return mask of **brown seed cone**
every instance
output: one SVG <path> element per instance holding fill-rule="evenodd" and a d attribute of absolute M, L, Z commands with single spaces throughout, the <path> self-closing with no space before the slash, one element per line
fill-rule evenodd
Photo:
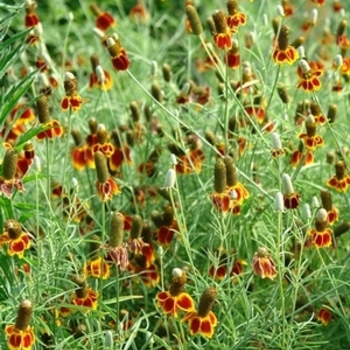
<path fill-rule="evenodd" d="M 229 0 L 229 2 L 228 0 L 226 4 L 227 10 L 229 15 L 235 15 L 238 11 L 238 1 L 236 0 Z"/>
<path fill-rule="evenodd" d="M 227 186 L 232 187 L 230 186 L 235 186 L 238 182 L 237 170 L 234 164 L 233 158 L 229 156 L 225 156 L 224 161 L 226 168 L 226 174 Z"/>
<path fill-rule="evenodd" d="M 178 146 L 174 143 L 172 142 L 168 144 L 168 147 L 169 151 L 177 156 L 181 156 L 185 154 L 183 150 Z"/>
<path fill-rule="evenodd" d="M 95 151 L 94 158 L 95 162 L 96 170 L 98 181 L 100 183 L 106 183 L 109 178 L 109 174 L 107 165 L 107 161 L 105 156 L 102 152 L 98 151 L 96 153 Z"/>
<path fill-rule="evenodd" d="M 90 8 L 96 17 L 100 16 L 103 13 L 101 9 L 100 9 L 96 3 L 92 3 L 91 5 L 90 3 Z"/>
<path fill-rule="evenodd" d="M 170 65 L 166 64 L 163 64 L 162 67 L 162 73 L 164 81 L 169 83 L 171 81 L 172 77 L 172 73 Z"/>
<path fill-rule="evenodd" d="M 118 130 L 116 129 L 112 132 L 111 137 L 111 138 L 114 144 L 117 148 L 121 148 L 122 146 L 122 140 L 120 138 L 120 134 Z"/>
<path fill-rule="evenodd" d="M 225 33 L 227 32 L 227 28 L 225 16 L 224 12 L 220 10 L 216 10 L 212 15 L 213 20 L 215 25 L 216 33 Z"/>
<path fill-rule="evenodd" d="M 5 154 L 2 165 L 3 169 L 3 177 L 7 180 L 13 180 L 15 176 L 18 157 L 18 153 L 13 149 L 8 149 Z"/>
<path fill-rule="evenodd" d="M 158 211 L 154 210 L 151 214 L 151 219 L 155 226 L 158 228 L 162 227 L 164 224 L 163 218 L 162 214 Z"/>
<path fill-rule="evenodd" d="M 174 219 L 174 211 L 172 206 L 169 205 L 165 207 L 163 214 L 163 225 L 168 226 L 170 226 L 172 223 Z"/>
<path fill-rule="evenodd" d="M 206 141 L 208 141 L 211 145 L 215 145 L 216 141 L 216 137 L 213 131 L 209 130 L 206 130 L 205 133 L 204 138 L 205 136 Z"/>
<path fill-rule="evenodd" d="M 15 220 L 11 219 L 7 220 L 6 220 L 4 224 L 4 230 L 8 232 L 8 234 L 9 238 L 13 240 L 19 238 L 22 232 L 22 228 L 19 222 Z"/>
<path fill-rule="evenodd" d="M 196 35 L 201 35 L 203 32 L 203 28 L 200 19 L 196 10 L 194 6 L 190 5 L 187 5 L 185 9 L 186 14 L 192 30 L 192 33 Z"/>
<path fill-rule="evenodd" d="M 215 165 L 214 174 L 214 189 L 216 193 L 222 193 L 225 191 L 227 183 L 226 172 L 226 166 L 224 161 L 220 158 L 218 158 Z"/>
<path fill-rule="evenodd" d="M 86 287 L 86 282 L 84 277 L 80 276 L 72 276 L 71 278 L 73 282 L 75 282 L 79 287 L 76 291 L 76 296 L 81 299 L 82 298 L 86 297 L 87 292 Z"/>
<path fill-rule="evenodd" d="M 291 44 L 291 46 L 297 49 L 299 47 L 303 45 L 306 39 L 304 36 L 300 36 L 294 40 Z"/>
<path fill-rule="evenodd" d="M 345 20 L 342 20 L 339 24 L 337 30 L 337 35 L 338 37 L 344 34 L 347 26 L 348 24 L 349 23 Z"/>
<path fill-rule="evenodd" d="M 124 215 L 118 212 L 114 212 L 113 214 L 112 212 L 111 225 L 110 240 L 109 245 L 114 248 L 120 247 L 121 246 L 123 242 L 124 230 Z"/>
<path fill-rule="evenodd" d="M 161 89 L 158 83 L 156 82 L 154 82 L 151 87 L 151 93 L 154 99 L 158 101 L 160 103 L 162 103 L 163 99 L 163 97 Z"/>
<path fill-rule="evenodd" d="M 336 176 L 338 180 L 342 180 L 344 178 L 345 172 L 345 165 L 343 161 L 337 161 L 337 163 L 335 165 L 335 170 Z"/>
<path fill-rule="evenodd" d="M 324 190 L 325 191 L 321 191 L 321 195 L 322 205 L 325 210 L 328 211 L 332 210 L 333 205 L 332 204 L 332 199 L 330 191 Z"/>
<path fill-rule="evenodd" d="M 321 114 L 322 113 L 320 107 L 317 102 L 313 101 L 312 101 L 310 105 L 311 113 L 312 115 L 317 116 Z"/>
<path fill-rule="evenodd" d="M 78 94 L 77 91 L 77 80 L 76 78 L 72 78 L 64 81 L 64 89 L 67 97 L 68 96 L 75 96 Z"/>
<path fill-rule="evenodd" d="M 183 270 L 182 272 L 182 275 L 180 276 L 173 277 L 171 285 L 169 289 L 170 294 L 173 296 L 177 296 L 184 291 L 184 287 L 187 279 L 186 274 Z"/>
<path fill-rule="evenodd" d="M 327 115 L 327 120 L 328 118 L 329 123 L 334 123 L 337 115 L 338 109 L 336 105 L 335 104 L 331 104 L 329 107 Z"/>
<path fill-rule="evenodd" d="M 272 27 L 275 35 L 277 35 L 280 24 L 280 17 L 276 17 L 272 19 Z"/>
<path fill-rule="evenodd" d="M 103 128 L 99 129 L 98 127 L 97 133 L 97 137 L 98 143 L 102 145 L 106 143 L 108 143 L 109 137 L 108 131 L 105 129 Z"/>
<path fill-rule="evenodd" d="M 25 332 L 28 328 L 30 321 L 31 316 L 33 309 L 33 305 L 31 301 L 26 299 L 22 300 L 19 306 L 15 327 L 17 330 Z"/>
<path fill-rule="evenodd" d="M 289 97 L 289 96 L 285 88 L 283 87 L 278 87 L 277 90 L 279 96 L 281 100 L 284 104 L 288 104 L 290 100 Z"/>
<path fill-rule="evenodd" d="M 198 307 L 198 316 L 201 317 L 206 317 L 209 313 L 211 310 L 217 296 L 217 291 L 215 287 L 208 287 L 203 293 L 200 300 Z"/>
<path fill-rule="evenodd" d="M 121 46 L 119 42 L 116 42 L 112 45 L 107 47 L 109 53 L 112 58 L 114 58 L 118 56 L 120 54 Z"/>
<path fill-rule="evenodd" d="M 286 25 L 282 25 L 278 38 L 279 49 L 282 50 L 286 50 L 289 44 L 289 38 L 290 30 L 288 26 Z"/>
<path fill-rule="evenodd" d="M 92 119 L 89 119 L 88 123 L 91 135 L 92 134 L 96 134 L 97 132 L 98 123 L 96 119 L 94 118 L 90 118 Z"/>
<path fill-rule="evenodd" d="M 336 227 L 335 226 L 334 232 L 334 236 L 337 237 L 341 236 L 342 235 L 350 230 L 350 221 L 347 221 L 342 223 Z"/>
<path fill-rule="evenodd" d="M 79 130 L 77 129 L 72 129 L 71 133 L 74 140 L 75 145 L 78 146 L 82 145 L 84 142 L 83 138 Z"/>
<path fill-rule="evenodd" d="M 318 220 L 316 217 L 315 221 L 315 225 L 316 231 L 321 232 L 322 232 L 327 228 L 328 224 L 328 220 L 326 217 L 326 220 Z"/>
<path fill-rule="evenodd" d="M 126 133 L 126 141 L 128 145 L 128 146 L 132 147 L 134 146 L 136 142 L 135 133 L 133 130 L 128 130 Z"/>
<path fill-rule="evenodd" d="M 316 135 L 316 123 L 313 121 L 306 121 L 305 125 L 306 127 L 307 136 L 310 137 L 312 137 Z"/>
<path fill-rule="evenodd" d="M 148 244 L 152 242 L 153 238 L 153 233 L 149 224 L 144 222 L 142 225 L 141 236 L 142 239 L 144 243 L 148 243 Z"/>
<path fill-rule="evenodd" d="M 142 227 L 143 221 L 140 215 L 134 215 L 133 217 L 131 229 L 130 234 L 130 238 L 133 239 L 138 239 L 141 237 Z"/>
<path fill-rule="evenodd" d="M 130 106 L 131 113 L 131 117 L 134 123 L 140 120 L 141 113 L 140 110 L 139 105 L 136 101 L 132 101 L 129 106 Z"/>
<path fill-rule="evenodd" d="M 214 33 L 216 32 L 215 24 L 213 19 L 212 17 L 208 17 L 206 21 L 207 27 L 208 25 L 209 32 L 213 34 Z"/>
<path fill-rule="evenodd" d="M 100 237 L 96 234 L 91 237 L 90 247 L 90 252 L 92 256 L 96 256 L 101 246 Z"/>
<path fill-rule="evenodd" d="M 97 54 L 95 53 L 91 55 L 90 60 L 92 67 L 93 72 L 95 72 L 96 67 L 99 65 L 99 59 Z"/>
<path fill-rule="evenodd" d="M 41 95 L 38 99 L 36 103 L 36 107 L 38 116 L 38 118 L 41 124 L 44 124 L 50 121 L 50 115 L 47 97 L 45 95 Z"/>
<path fill-rule="evenodd" d="M 144 115 L 147 122 L 151 122 L 152 120 L 153 115 L 150 107 L 148 104 L 145 104 L 144 109 Z"/>

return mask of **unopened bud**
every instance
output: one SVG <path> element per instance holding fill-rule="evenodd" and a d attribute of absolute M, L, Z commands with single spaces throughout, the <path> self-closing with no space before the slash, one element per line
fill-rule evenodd
<path fill-rule="evenodd" d="M 310 207 L 308 203 L 305 203 L 302 208 L 302 216 L 305 218 L 303 219 L 309 220 L 312 216 Z"/>

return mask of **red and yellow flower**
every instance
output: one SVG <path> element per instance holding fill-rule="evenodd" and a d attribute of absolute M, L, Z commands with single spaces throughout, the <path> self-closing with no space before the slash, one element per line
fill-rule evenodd
<path fill-rule="evenodd" d="M 37 26 L 39 22 L 39 19 L 37 15 L 36 10 L 37 5 L 35 1 L 29 0 L 30 1 L 26 1 L 26 8 L 25 23 L 25 27 L 28 28 Z"/>
<path fill-rule="evenodd" d="M 301 88 L 308 92 L 317 91 L 321 88 L 321 82 L 319 78 L 323 74 L 323 70 L 318 68 L 316 69 L 311 68 L 311 66 L 306 60 L 302 59 L 301 59 L 299 65 L 298 70 L 297 72 L 299 77 L 299 81 L 297 87 L 298 88 L 302 87 Z"/>
<path fill-rule="evenodd" d="M 77 88 L 77 80 L 75 76 L 71 73 L 66 71 L 65 76 L 64 83 L 65 95 L 61 102 L 61 107 L 63 111 L 66 111 L 70 109 L 74 112 L 80 110 L 83 103 L 86 102 L 78 93 Z"/>
<path fill-rule="evenodd" d="M 275 264 L 273 260 L 269 254 L 267 249 L 263 247 L 260 247 L 257 252 L 255 252 L 253 259 L 252 267 L 255 274 L 259 276 L 263 279 L 268 278 L 272 280 L 276 277 L 278 273 L 276 269 Z"/>
<path fill-rule="evenodd" d="M 342 161 L 338 161 L 335 165 L 335 175 L 330 179 L 326 182 L 326 185 L 330 187 L 335 189 L 338 192 L 343 193 L 347 191 L 350 184 L 350 176 L 346 174 L 345 173 L 345 163 Z"/>
<path fill-rule="evenodd" d="M 181 322 L 187 322 L 189 326 L 190 334 L 192 335 L 199 334 L 205 337 L 210 339 L 213 335 L 217 324 L 217 319 L 215 315 L 211 310 L 217 296 L 217 292 L 214 287 L 210 287 L 205 290 L 202 295 L 198 307 L 198 311 L 194 310 L 189 312 L 182 318 Z"/>
<path fill-rule="evenodd" d="M 223 11 L 219 10 L 218 10 L 213 13 L 212 17 L 214 21 L 215 25 L 216 31 L 214 34 L 214 40 L 216 44 L 219 49 L 226 49 L 228 50 L 232 47 L 231 32 L 230 28 L 227 27 L 225 15 L 224 15 Z"/>
<path fill-rule="evenodd" d="M 33 305 L 31 301 L 24 299 L 20 304 L 18 311 L 18 315 L 16 320 L 16 324 L 10 324 L 5 327 L 5 332 L 7 339 L 7 345 L 10 350 L 31 350 L 35 342 L 35 335 L 32 327 L 29 326 Z"/>
<path fill-rule="evenodd" d="M 121 40 L 116 41 L 112 38 L 108 38 L 106 42 L 109 53 L 110 54 L 113 67 L 118 71 L 123 71 L 128 69 L 130 65 L 130 61 L 127 55 L 127 53 L 125 49 L 121 46 L 120 41 Z"/>
<path fill-rule="evenodd" d="M 89 311 L 93 310 L 97 309 L 99 293 L 91 288 L 86 286 L 84 278 L 77 277 L 75 280 L 79 287 L 76 291 L 76 292 L 71 295 L 71 302 L 75 305 L 81 307 L 83 307 L 82 311 L 85 313 L 91 312 Z"/>
<path fill-rule="evenodd" d="M 23 231 L 20 223 L 13 219 L 5 220 L 4 228 L 4 232 L 0 236 L 0 246 L 7 244 L 8 248 L 7 253 L 11 256 L 17 255 L 20 258 L 22 258 L 24 254 L 24 251 L 30 248 L 30 240 L 28 234 Z"/>
<path fill-rule="evenodd" d="M 318 321 L 323 322 L 321 323 L 325 326 L 327 326 L 329 322 L 332 318 L 333 316 L 331 311 L 327 308 L 323 306 L 318 310 L 316 317 Z"/>
<path fill-rule="evenodd" d="M 246 25 L 247 19 L 247 15 L 242 12 L 238 10 L 238 1 L 236 0 L 228 0 L 226 4 L 228 12 L 228 16 L 226 16 L 226 23 L 227 25 L 230 29 L 232 33 L 236 33 L 239 26 L 242 25 L 242 26 Z"/>
<path fill-rule="evenodd" d="M 188 293 L 184 292 L 184 288 L 186 281 L 186 276 L 185 272 L 180 269 L 175 268 L 172 273 L 172 283 L 168 291 L 164 291 L 160 292 L 156 295 L 157 304 L 162 310 L 166 314 L 177 318 L 179 310 L 187 312 L 195 311 L 194 303 L 193 299 Z"/>
<path fill-rule="evenodd" d="M 292 64 L 298 59 L 299 55 L 297 51 L 293 46 L 289 45 L 289 35 L 290 31 L 288 26 L 287 25 L 283 25 L 280 30 L 280 32 L 277 40 L 275 46 L 274 50 L 272 54 L 273 61 L 279 64 L 283 64 L 286 63 L 290 65 Z"/>
<path fill-rule="evenodd" d="M 101 257 L 95 258 L 97 259 L 87 261 L 84 266 L 84 275 L 87 277 L 93 277 L 97 278 L 108 279 L 110 275 L 110 267 L 108 263 Z"/>
<path fill-rule="evenodd" d="M 299 134 L 299 139 L 303 140 L 304 146 L 310 151 L 314 151 L 315 149 L 324 145 L 324 141 L 322 137 L 320 135 L 316 134 L 316 123 L 314 117 L 310 115 L 307 119 L 305 124 L 306 128 L 306 132 Z"/>
<path fill-rule="evenodd" d="M 103 31 L 105 31 L 112 27 L 116 26 L 116 22 L 115 20 L 111 14 L 107 12 L 103 12 L 98 6 L 96 3 L 91 3 L 90 7 L 96 18 L 95 24 L 97 28 Z"/>

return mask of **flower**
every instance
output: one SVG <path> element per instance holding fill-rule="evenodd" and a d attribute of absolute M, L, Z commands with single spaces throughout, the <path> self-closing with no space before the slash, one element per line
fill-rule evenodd
<path fill-rule="evenodd" d="M 92 308 L 92 310 L 96 310 L 97 309 L 98 299 L 99 293 L 91 288 L 86 286 L 85 279 L 82 277 L 75 276 L 71 278 L 78 286 L 79 287 L 76 291 L 76 292 L 71 295 L 71 300 L 74 305 L 83 307 L 85 309 L 81 310 L 85 313 L 89 313 Z"/>
<path fill-rule="evenodd" d="M 323 208 L 320 208 L 316 214 L 315 219 L 315 228 L 313 228 L 308 231 L 308 235 L 310 235 L 310 239 L 313 244 L 318 248 L 329 247 L 332 243 L 332 235 L 333 231 L 329 228 L 327 227 L 328 225 L 328 215 L 327 211 Z"/>
<path fill-rule="evenodd" d="M 62 100 L 61 103 L 61 107 L 63 111 L 68 111 L 66 110 L 71 109 L 75 112 L 81 109 L 81 105 L 87 100 L 83 100 L 79 95 L 77 91 L 77 80 L 75 76 L 70 72 L 66 72 L 65 75 L 64 82 L 65 96 Z"/>
<path fill-rule="evenodd" d="M 263 279 L 268 278 L 272 280 L 276 277 L 278 273 L 275 267 L 275 264 L 273 260 L 270 256 L 267 249 L 263 247 L 260 247 L 257 252 L 255 252 L 253 259 L 252 267 L 255 274 L 259 276 Z"/>
<path fill-rule="evenodd" d="M 319 6 L 323 6 L 325 4 L 326 0 L 311 0 L 311 1 Z"/>
<path fill-rule="evenodd" d="M 106 157 L 102 152 L 98 151 L 94 154 L 97 176 L 97 180 L 95 184 L 96 189 L 98 194 L 103 202 L 107 201 L 112 199 L 114 195 L 121 193 L 119 187 L 109 175 L 107 165 Z"/>
<path fill-rule="evenodd" d="M 112 15 L 107 12 L 103 12 L 98 6 L 97 4 L 93 3 L 90 6 L 90 8 L 93 12 L 96 17 L 96 23 L 95 23 L 97 28 L 103 31 L 105 31 L 112 27 L 116 26 L 116 22 Z"/>
<path fill-rule="evenodd" d="M 157 239 L 158 243 L 162 245 L 163 246 L 169 246 L 171 243 L 174 237 L 176 231 L 178 231 L 178 225 L 176 220 L 174 217 L 174 211 L 172 207 L 173 206 L 167 206 L 164 211 L 162 218 L 158 221 L 153 212 L 152 218 L 158 227 L 156 234 Z"/>
<path fill-rule="evenodd" d="M 26 3 L 26 8 L 25 23 L 25 27 L 28 28 L 35 26 L 37 26 L 39 22 L 39 19 L 37 15 L 36 10 L 37 5 L 35 1 L 29 0 L 27 0 Z"/>
<path fill-rule="evenodd" d="M 307 61 L 303 59 L 301 59 L 299 63 L 298 72 L 298 74 L 300 78 L 297 87 L 298 88 L 302 87 L 305 91 L 311 92 L 314 91 L 318 91 L 321 87 L 321 82 L 319 78 L 323 73 L 324 72 L 320 69 L 312 69 Z"/>
<path fill-rule="evenodd" d="M 233 69 L 237 69 L 239 67 L 240 63 L 240 56 L 239 47 L 237 39 L 233 39 L 232 41 L 232 45 L 231 49 L 227 51 L 225 58 L 225 62 L 228 67 Z"/>
<path fill-rule="evenodd" d="M 287 25 L 283 25 L 280 30 L 280 32 L 273 52 L 272 57 L 275 63 L 282 64 L 286 63 L 290 65 L 292 64 L 298 59 L 299 55 L 297 51 L 294 47 L 289 45 L 289 32 L 290 34 L 289 28 Z"/>
<path fill-rule="evenodd" d="M 109 135 L 106 129 L 104 124 L 99 124 L 98 123 L 96 137 L 97 135 L 97 141 L 92 147 L 92 152 L 95 153 L 98 151 L 102 153 L 108 158 L 113 154 L 114 150 L 113 146 L 109 141 Z"/>
<path fill-rule="evenodd" d="M 3 173 L 0 177 L 0 194 L 6 195 L 5 196 L 10 199 L 12 196 L 12 192 L 14 187 L 20 192 L 24 191 L 22 180 L 17 176 L 16 177 L 18 154 L 14 149 L 11 148 L 6 151 L 2 164 L 2 169 Z"/>
<path fill-rule="evenodd" d="M 327 326 L 333 315 L 332 314 L 329 310 L 329 309 L 323 306 L 318 310 L 317 315 L 317 317 L 316 315 L 318 321 L 323 322 L 321 323 L 325 326 Z"/>
<path fill-rule="evenodd" d="M 225 16 L 223 12 L 224 11 L 218 10 L 213 13 L 212 17 L 215 24 L 215 27 L 216 31 L 214 34 L 214 40 L 216 44 L 219 49 L 230 49 L 232 45 L 231 36 L 231 32 L 230 28 L 227 27 Z"/>
<path fill-rule="evenodd" d="M 279 134 L 275 132 L 274 131 L 271 135 L 271 140 L 272 146 L 271 153 L 274 159 L 284 155 L 285 153 L 284 148 L 283 150 L 282 145 Z"/>
<path fill-rule="evenodd" d="M 130 251 L 134 253 L 135 254 L 141 254 L 142 256 L 142 251 L 144 247 L 148 245 L 148 244 L 144 242 L 141 236 L 143 225 L 142 227 L 143 223 L 141 216 L 137 215 L 134 215 L 132 220 L 132 224 L 129 238 L 128 239 L 127 245 Z"/>
<path fill-rule="evenodd" d="M 227 184 L 226 171 L 226 166 L 224 161 L 220 158 L 218 158 L 215 165 L 214 178 L 214 188 L 215 192 L 211 195 L 212 201 L 215 207 L 224 213 L 229 211 L 230 207 L 231 199 L 229 194 L 226 189 Z"/>
<path fill-rule="evenodd" d="M 132 162 L 130 154 L 131 153 L 130 149 L 127 144 L 122 144 L 121 140 L 120 139 L 119 132 L 116 130 L 111 133 L 111 138 L 113 142 L 113 152 L 109 158 L 108 160 L 108 164 L 111 171 L 114 172 L 118 171 L 123 163 L 132 164 Z"/>
<path fill-rule="evenodd" d="M 91 276 L 92 277 L 104 279 L 108 279 L 110 275 L 110 268 L 108 264 L 102 257 L 95 258 L 97 259 L 87 261 L 84 266 L 84 275 L 87 277 Z"/>
<path fill-rule="evenodd" d="M 26 299 L 21 301 L 20 306 L 19 304 L 18 314 L 15 325 L 12 324 L 5 327 L 5 333 L 7 338 L 7 345 L 10 350 L 31 350 L 35 342 L 35 335 L 32 328 L 29 325 L 30 320 L 33 308 L 32 302 Z"/>
<path fill-rule="evenodd" d="M 300 198 L 301 198 L 300 194 L 296 193 L 294 190 L 294 188 L 289 175 L 287 174 L 283 174 L 282 177 L 282 183 L 284 191 L 283 192 L 284 204 L 285 208 L 290 209 L 295 209 L 299 206 Z"/>
<path fill-rule="evenodd" d="M 335 165 L 335 172 L 336 174 L 330 179 L 326 182 L 326 185 L 330 187 L 335 189 L 338 192 L 342 193 L 346 192 L 350 184 L 350 176 L 345 174 L 345 163 L 342 161 L 338 161 Z"/>
<path fill-rule="evenodd" d="M 92 71 L 90 74 L 89 85 L 89 89 L 91 89 L 96 86 L 98 88 L 104 91 L 107 91 L 111 89 L 113 85 L 113 81 L 111 75 L 99 65 L 99 59 L 97 55 L 98 54 L 93 54 L 90 58 L 92 66 Z"/>
<path fill-rule="evenodd" d="M 38 99 L 36 104 L 37 110 L 38 118 L 41 124 L 45 129 L 44 131 L 40 132 L 35 137 L 40 141 L 46 138 L 51 139 L 55 137 L 61 137 L 63 133 L 63 129 L 58 121 L 51 119 L 49 110 L 47 97 L 45 95 L 41 95 Z"/>
<path fill-rule="evenodd" d="M 148 22 L 150 16 L 146 8 L 141 4 L 137 4 L 131 8 L 130 11 L 130 18 L 134 21 L 138 23 L 144 23 Z"/>
<path fill-rule="evenodd" d="M 239 25 L 243 25 L 242 26 L 246 25 L 247 17 L 244 13 L 239 11 L 238 8 L 238 1 L 236 0 L 228 0 L 226 4 L 228 12 L 228 16 L 226 16 L 226 23 L 227 25 L 230 29 L 232 33 L 236 33 Z"/>
<path fill-rule="evenodd" d="M 186 281 L 186 276 L 185 272 L 178 268 L 174 268 L 172 272 L 172 282 L 170 287 L 168 291 L 164 291 L 157 293 L 156 298 L 158 307 L 160 307 L 165 314 L 177 317 L 179 310 L 190 312 L 195 310 L 194 303 L 193 299 L 188 293 L 184 292 L 184 288 Z"/>
<path fill-rule="evenodd" d="M 210 287 L 205 290 L 202 294 L 198 307 L 198 311 L 194 310 L 189 312 L 182 318 L 181 322 L 188 322 L 191 335 L 199 334 L 205 337 L 211 339 L 214 333 L 214 330 L 217 324 L 217 319 L 215 315 L 211 310 L 217 296 L 217 292 L 214 287 Z"/>
<path fill-rule="evenodd" d="M 111 222 L 110 241 L 108 245 L 106 245 L 107 251 L 107 259 L 110 260 L 118 266 L 119 266 L 122 271 L 126 270 L 129 264 L 128 256 L 128 252 L 126 246 L 123 242 L 123 238 L 126 221 L 124 215 L 118 212 L 114 212 L 112 215 Z"/>
<path fill-rule="evenodd" d="M 339 212 L 337 208 L 332 205 L 332 200 L 331 193 L 328 191 L 321 191 L 321 196 L 322 204 L 323 208 L 327 211 L 328 215 L 328 222 L 331 227 L 339 218 Z"/>
<path fill-rule="evenodd" d="M 316 125 L 315 118 L 311 115 L 310 114 L 307 118 L 305 125 L 306 127 L 306 133 L 302 133 L 298 136 L 303 142 L 306 148 L 310 151 L 314 151 L 315 149 L 324 145 L 324 141 L 322 137 L 316 134 Z"/>
<path fill-rule="evenodd" d="M 8 249 L 7 251 L 10 256 L 16 255 L 20 258 L 22 258 L 24 254 L 24 251 L 30 248 L 30 240 L 28 235 L 24 232 L 22 230 L 20 223 L 13 219 L 5 220 L 4 227 L 4 231 L 0 237 L 0 246 L 5 245 L 3 244 L 8 244 Z"/>
<path fill-rule="evenodd" d="M 114 68 L 118 71 L 123 71 L 128 69 L 130 64 L 126 51 L 122 46 L 121 46 L 119 38 L 116 42 L 113 38 L 108 38 L 106 42 L 106 43 L 109 53 L 112 58 L 112 64 Z"/>

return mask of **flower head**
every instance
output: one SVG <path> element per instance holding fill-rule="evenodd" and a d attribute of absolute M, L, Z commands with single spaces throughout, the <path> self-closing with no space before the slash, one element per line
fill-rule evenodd
<path fill-rule="evenodd" d="M 280 30 L 280 32 L 278 38 L 277 43 L 272 55 L 274 61 L 279 64 L 283 64 L 286 63 L 290 65 L 294 63 L 297 60 L 299 56 L 297 51 L 293 46 L 289 45 L 289 33 L 290 31 L 288 26 L 287 25 L 283 25 Z"/>
<path fill-rule="evenodd" d="M 130 63 L 126 51 L 122 46 L 121 47 L 120 40 L 116 41 L 112 38 L 108 38 L 106 42 L 109 53 L 111 57 L 113 67 L 118 71 L 128 70 Z"/>
<path fill-rule="evenodd" d="M 301 59 L 299 63 L 298 72 L 298 74 L 300 78 L 297 87 L 300 88 L 300 87 L 304 89 L 304 90 L 308 92 L 317 91 L 321 88 L 321 82 L 319 78 L 323 73 L 324 72 L 320 69 L 312 69 L 307 61 L 303 59 Z"/>
<path fill-rule="evenodd" d="M 294 191 L 294 188 L 291 180 L 289 175 L 287 174 L 283 174 L 282 177 L 283 192 L 284 202 L 285 208 L 290 209 L 294 209 L 298 207 L 299 205 L 300 199 L 300 195 Z"/>
<path fill-rule="evenodd" d="M 28 28 L 37 26 L 39 23 L 39 19 L 36 12 L 37 3 L 36 2 L 31 0 L 27 0 L 26 3 L 26 8 L 25 23 L 25 27 Z"/>
<path fill-rule="evenodd" d="M 0 246 L 5 245 L 3 244 L 8 244 L 8 249 L 7 251 L 10 256 L 16 255 L 20 258 L 22 258 L 24 254 L 24 251 L 30 248 L 30 241 L 29 237 L 22 229 L 20 223 L 12 219 L 10 219 L 5 221 L 4 227 L 4 231 L 0 237 Z"/>
<path fill-rule="evenodd" d="M 224 161 L 220 158 L 218 158 L 215 165 L 214 176 L 214 188 L 215 192 L 211 195 L 212 197 L 212 201 L 215 207 L 224 213 L 230 210 L 230 203 L 231 199 L 229 194 L 226 190 L 227 183 L 226 166 Z"/>
<path fill-rule="evenodd" d="M 86 101 L 81 98 L 78 93 L 77 88 L 77 80 L 75 76 L 70 72 L 66 72 L 65 75 L 64 82 L 65 96 L 62 100 L 61 103 L 61 107 L 63 111 L 68 111 L 66 110 L 71 109 L 75 112 L 81 109 L 81 105 Z"/>
<path fill-rule="evenodd" d="M 317 248 L 328 247 L 332 244 L 332 235 L 333 231 L 329 228 L 328 227 L 328 215 L 327 211 L 323 208 L 320 208 L 316 214 L 315 219 L 315 228 L 310 229 L 308 232 L 309 236 L 310 234 L 311 243 L 313 243 Z"/>
<path fill-rule="evenodd" d="M 96 18 L 96 27 L 103 31 L 105 31 L 112 27 L 116 26 L 116 22 L 112 15 L 107 12 L 103 12 L 98 6 L 96 3 L 91 3 L 90 7 Z"/>
<path fill-rule="evenodd" d="M 303 133 L 299 134 L 299 138 L 304 141 L 303 142 L 306 148 L 310 151 L 314 151 L 315 149 L 324 145 L 324 141 L 322 137 L 320 135 L 316 134 L 316 124 L 314 116 L 310 115 L 307 118 L 305 125 L 306 127 L 306 133 Z"/>
<path fill-rule="evenodd" d="M 113 85 L 113 81 L 111 75 L 105 70 L 100 66 L 99 61 L 97 54 L 93 54 L 90 59 L 91 61 L 92 68 L 92 72 L 90 73 L 89 88 L 90 89 L 91 89 L 96 86 L 98 88 L 102 90 L 106 91 L 110 90 Z"/>
<path fill-rule="evenodd" d="M 277 271 L 275 267 L 275 264 L 273 260 L 270 256 L 267 249 L 263 247 L 260 247 L 256 253 L 254 254 L 253 261 L 252 265 L 254 273 L 259 276 L 263 279 L 268 278 L 272 280 L 276 277 L 278 272 Z"/>
<path fill-rule="evenodd" d="M 224 11 L 218 10 L 213 13 L 212 17 L 215 24 L 215 27 L 216 31 L 214 34 L 214 40 L 216 44 L 219 49 L 230 49 L 232 45 L 231 36 L 231 32 L 230 28 L 227 27 L 225 16 L 223 12 Z"/>
<path fill-rule="evenodd" d="M 198 311 L 194 310 L 189 312 L 182 318 L 181 322 L 188 322 L 189 327 L 191 335 L 199 334 L 209 339 L 213 336 L 215 328 L 217 324 L 217 319 L 215 315 L 211 310 L 217 296 L 217 292 L 214 287 L 210 287 L 205 290 L 202 294 L 198 307 Z"/>
<path fill-rule="evenodd" d="M 236 0 L 228 0 L 226 4 L 228 12 L 228 16 L 226 16 L 226 23 L 227 25 L 230 29 L 232 33 L 236 33 L 239 26 L 242 25 L 242 26 L 246 25 L 247 17 L 244 13 L 239 11 L 238 8 L 238 1 Z"/>
<path fill-rule="evenodd" d="M 168 291 L 164 291 L 160 292 L 156 295 L 157 305 L 162 309 L 165 314 L 177 317 L 179 309 L 180 310 L 188 312 L 195 310 L 193 298 L 189 294 L 184 292 L 184 288 L 186 281 L 186 276 L 185 272 L 180 269 L 175 268 L 172 273 L 173 277 L 172 279 L 172 283 Z"/>
<path fill-rule="evenodd" d="M 91 288 L 86 286 L 85 278 L 76 276 L 75 275 L 72 279 L 78 286 L 78 288 L 75 293 L 74 292 L 71 296 L 71 300 L 74 305 L 79 306 L 84 308 L 82 312 L 87 313 L 91 310 L 96 310 L 98 302 L 98 299 L 99 293 Z"/>
<path fill-rule="evenodd" d="M 25 299 L 19 304 L 18 314 L 15 325 L 8 325 L 5 327 L 5 331 L 7 339 L 7 344 L 10 350 L 31 350 L 35 342 L 35 335 L 32 328 L 29 325 L 32 312 L 33 308 L 33 305 L 31 301 Z"/>
<path fill-rule="evenodd" d="M 323 322 L 321 323 L 325 326 L 327 326 L 329 322 L 332 318 L 333 315 L 332 315 L 331 311 L 327 308 L 323 306 L 318 310 L 316 317 L 318 321 Z"/>
<path fill-rule="evenodd" d="M 95 163 L 96 167 L 97 179 L 95 186 L 98 194 L 103 202 L 107 201 L 112 199 L 114 195 L 121 193 L 119 187 L 109 175 L 108 170 L 107 163 L 105 155 L 102 152 L 98 151 L 94 155 Z"/>
<path fill-rule="evenodd" d="M 350 176 L 345 173 L 345 163 L 342 161 L 338 161 L 335 165 L 335 175 L 330 179 L 326 182 L 326 185 L 330 187 L 335 189 L 338 192 L 342 193 L 346 192 L 350 184 Z"/>
<path fill-rule="evenodd" d="M 11 198 L 14 187 L 20 192 L 24 191 L 22 180 L 16 175 L 17 169 L 18 153 L 12 148 L 8 148 L 6 152 L 3 161 L 2 166 L 3 170 L 2 176 L 0 176 L 0 194 L 4 194 L 7 198 Z"/>

